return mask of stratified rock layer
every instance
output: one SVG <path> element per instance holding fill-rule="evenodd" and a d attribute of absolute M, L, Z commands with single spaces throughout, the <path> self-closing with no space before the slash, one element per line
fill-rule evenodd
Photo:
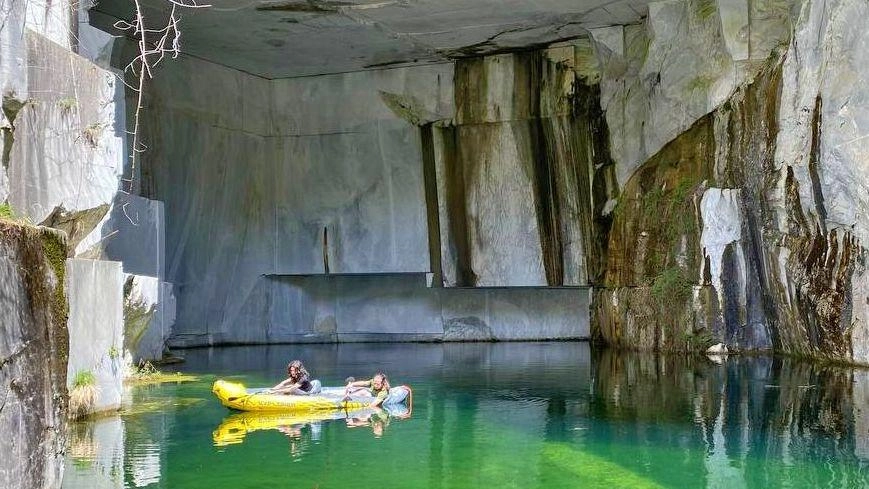
<path fill-rule="evenodd" d="M 596 291 L 593 307 L 593 333 L 605 342 L 638 348 L 685 349 L 720 341 L 740 349 L 774 349 L 802 355 L 849 361 L 864 361 L 852 355 L 853 304 L 855 294 L 866 295 L 852 286 L 855 273 L 862 274 L 865 251 L 852 230 L 826 224 L 801 197 L 801 184 L 791 165 L 775 160 L 777 144 L 781 139 L 778 123 L 782 76 L 782 56 L 774 55 L 752 83 L 738 90 L 724 105 L 678 137 L 638 169 L 626 185 L 620 205 L 616 210 L 610 241 L 606 288 Z M 808 166 L 810 186 L 812 169 L 822 165 L 815 150 L 822 132 L 815 116 Z M 815 184 L 814 202 L 823 201 L 823 189 Z M 821 110 L 819 97 L 814 112 Z M 705 294 L 710 285 L 714 294 Z M 698 315 L 704 320 L 690 320 Z"/>

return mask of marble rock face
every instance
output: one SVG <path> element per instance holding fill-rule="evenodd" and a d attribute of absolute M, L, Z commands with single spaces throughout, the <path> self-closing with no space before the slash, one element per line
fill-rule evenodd
<path fill-rule="evenodd" d="M 613 159 L 616 163 L 619 184 L 623 186 L 637 167 L 671 140 L 727 99 L 739 85 L 751 79 L 762 61 L 768 57 L 772 48 L 788 39 L 790 23 L 790 2 L 730 0 L 712 1 L 687 0 L 683 1 L 650 3 L 648 17 L 643 24 L 592 29 L 591 33 L 601 65 L 601 97 L 609 128 Z"/>
<path fill-rule="evenodd" d="M 865 137 L 869 129 L 869 95 L 865 83 L 869 76 L 869 33 L 854 26 L 854 22 L 869 15 L 869 7 L 864 2 L 842 0 L 829 3 L 808 1 L 802 3 L 794 30 L 794 40 L 790 45 L 783 64 L 781 102 L 778 116 L 780 127 L 777 139 L 775 160 L 782 169 L 780 190 L 776 197 L 787 207 L 789 189 L 797 191 L 790 196 L 791 203 L 798 199 L 808 227 L 817 235 L 826 235 L 824 241 L 830 246 L 832 232 L 837 236 L 838 250 L 827 247 L 825 260 L 842 261 L 842 252 L 853 242 L 857 256 L 851 258 L 853 263 L 844 267 L 845 276 L 832 280 L 836 285 L 823 302 L 841 294 L 850 297 L 851 319 L 837 327 L 850 338 L 850 349 L 855 361 L 869 364 L 869 281 L 864 263 L 866 242 L 869 237 L 869 158 L 869 141 Z M 787 221 L 797 211 L 779 216 L 778 226 L 783 232 L 793 225 Z M 779 260 L 780 266 L 789 260 L 784 253 Z"/>
<path fill-rule="evenodd" d="M 436 114 L 442 118 L 452 114 L 452 66 L 446 65 L 335 75 L 295 80 L 266 80 L 196 60 L 186 59 L 165 67 L 155 80 L 143 133 L 154 149 L 144 155 L 143 194 L 166 203 L 166 280 L 176 284 L 178 336 L 185 338 L 223 338 L 227 341 L 266 341 L 266 325 L 275 308 L 277 289 L 269 275 L 424 273 L 430 269 L 419 129 L 402 119 L 385 100 L 420 100 L 419 113 Z"/>
<path fill-rule="evenodd" d="M 117 409 L 121 406 L 122 386 L 125 367 L 123 358 L 124 346 L 124 324 L 123 297 L 124 277 L 121 262 L 80 259 L 69 259 L 66 264 L 69 299 L 69 325 L 70 331 L 68 377 L 70 383 L 79 372 L 89 372 L 94 375 L 99 392 L 94 408 L 97 412 Z"/>
<path fill-rule="evenodd" d="M 740 86 L 721 106 L 671 142 L 634 172 L 614 213 L 608 260 L 609 289 L 631 285 L 631 267 L 619 267 L 612 251 L 625 246 L 647 256 L 660 234 L 680 221 L 667 217 L 646 233 L 626 232 L 625 223 L 648 221 L 637 204 L 625 206 L 633 194 L 652 204 L 655 192 L 633 192 L 635 187 L 666 189 L 666 181 L 661 178 L 662 156 L 669 148 L 687 145 L 698 138 L 690 135 L 701 125 L 712 130 L 701 141 L 710 149 L 700 162 L 703 184 L 683 201 L 701 226 L 684 228 L 661 250 L 666 252 L 664 259 L 643 265 L 652 288 L 673 283 L 714 288 L 706 315 L 711 321 L 704 335 L 738 349 L 770 348 L 808 356 L 865 363 L 867 359 L 865 244 L 868 224 L 862 211 L 867 193 L 862 134 L 867 127 L 861 112 L 851 113 L 850 104 L 860 105 L 862 84 L 853 82 L 867 77 L 863 55 L 864 37 L 848 27 L 844 20 L 866 14 L 864 5 L 845 1 L 832 4 L 804 3 L 794 28 L 795 41 L 785 50 L 777 51 L 746 85 Z M 602 291 L 593 306 L 603 337 L 632 344 L 632 336 L 609 326 L 618 302 L 609 299 L 608 291 Z M 671 275 L 668 263 L 674 264 L 682 273 Z M 668 163 L 679 169 L 683 162 L 670 158 Z M 834 108 L 826 104 L 827 96 L 835 101 Z"/>
<path fill-rule="evenodd" d="M 458 61 L 455 68 L 456 117 L 454 123 L 435 124 L 422 129 L 431 132 L 431 153 L 436 181 L 437 215 L 439 250 L 439 263 L 432 264 L 445 286 L 538 286 L 587 285 L 597 280 L 600 274 L 601 240 L 594 216 L 600 214 L 608 197 L 607 177 L 612 169 L 606 145 L 606 124 L 599 108 L 599 89 L 589 74 L 595 70 L 585 55 L 589 45 L 581 43 L 519 54 L 500 55 Z"/>
<path fill-rule="evenodd" d="M 8 200 L 17 213 L 36 222 L 42 222 L 58 205 L 69 211 L 91 209 L 111 202 L 118 188 L 123 162 L 123 122 L 116 120 L 117 81 L 113 73 L 101 69 L 37 34 L 26 33 L 28 67 L 27 94 L 10 123 L 12 144 L 9 150 L 8 175 L 10 184 Z M 67 80 L 79 80 L 71 85 Z"/>
<path fill-rule="evenodd" d="M 66 254 L 66 244 L 63 235 L 45 228 L 38 229 L 0 221 L 0 358 L 4 367 L 0 370 L 0 382 L 4 387 L 3 408 L 0 412 L 0 429 L 13 436 L 4 436 L 0 441 L 0 483 L 1 487 L 23 487 L 60 488 L 67 423 L 67 351 L 69 342 L 64 291 L 64 261 Z"/>

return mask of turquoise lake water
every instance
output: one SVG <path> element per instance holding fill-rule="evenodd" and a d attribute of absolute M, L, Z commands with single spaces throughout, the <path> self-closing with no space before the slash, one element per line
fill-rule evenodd
<path fill-rule="evenodd" d="M 201 381 L 131 389 L 132 406 L 119 415 L 73 425 L 71 430 L 63 488 L 350 488 L 354 487 L 463 489 L 468 488 L 832 488 L 869 487 L 869 370 L 826 366 L 772 357 L 731 357 L 720 365 L 702 356 L 666 356 L 593 350 L 585 343 L 490 343 L 482 344 L 393 344 L 293 345 L 182 350 L 187 361 L 176 370 L 199 375 Z M 409 418 L 347 419 L 340 413 L 328 420 L 242 415 L 223 408 L 210 392 L 213 380 L 227 377 L 255 387 L 279 382 L 289 360 L 298 357 L 324 385 L 341 385 L 346 376 L 368 377 L 379 367 L 387 372 L 393 385 L 405 383 L 413 387 L 413 408 Z"/>

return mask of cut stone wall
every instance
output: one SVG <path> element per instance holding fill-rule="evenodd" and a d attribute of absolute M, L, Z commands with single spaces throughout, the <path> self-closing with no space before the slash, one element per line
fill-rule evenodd
<path fill-rule="evenodd" d="M 422 128 L 430 133 L 431 149 L 424 145 L 423 152 L 430 151 L 436 177 L 437 229 L 430 230 L 440 243 L 437 263 L 432 264 L 437 281 L 447 286 L 473 287 L 526 286 L 585 286 L 600 280 L 601 239 L 595 216 L 602 214 L 614 183 L 607 139 L 606 122 L 600 108 L 600 88 L 595 79 L 584 76 L 590 44 L 578 43 L 542 50 L 456 61 L 456 122 L 440 123 Z"/>
<path fill-rule="evenodd" d="M 70 383 L 80 371 L 94 374 L 98 391 L 94 408 L 95 412 L 118 409 L 121 404 L 124 369 L 124 324 L 123 295 L 124 277 L 121 262 L 80 259 L 69 259 L 66 264 L 69 301 L 69 349 L 68 378 Z"/>
<path fill-rule="evenodd" d="M 15 99 L 21 106 L 10 123 L 12 142 L 8 159 L 9 202 L 18 213 L 40 223 L 59 205 L 70 211 L 84 210 L 111 203 L 117 190 L 123 163 L 123 120 L 118 121 L 115 106 L 119 88 L 114 74 L 96 67 L 89 61 L 34 33 L 27 33 L 25 37 L 27 50 L 24 54 L 28 64 L 27 91 L 23 99 Z"/>
<path fill-rule="evenodd" d="M 248 334 L 236 331 L 242 323 L 254 329 L 266 319 L 272 291 L 261 279 L 265 275 L 344 273 L 426 273 L 429 267 L 419 130 L 399 117 L 388 104 L 414 93 L 426 101 L 419 113 L 451 114 L 451 66 L 445 65 L 326 76 L 313 79 L 267 81 L 186 57 L 164 68 L 155 79 L 149 102 L 145 138 L 153 149 L 144 154 L 143 191 L 149 197 L 164 200 L 167 218 L 166 281 L 185 285 L 177 288 L 177 319 L 180 335 L 211 334 L 242 338 Z M 183 88 L 201 86 L 206 94 Z M 236 93 L 238 97 L 221 97 L 225 91 Z M 265 337 L 255 335 L 250 338 L 264 342 Z"/>
<path fill-rule="evenodd" d="M 587 288 L 492 288 L 462 289 L 428 288 L 424 274 L 384 274 L 364 276 L 273 276 L 261 278 L 260 285 L 271 300 L 262 304 L 267 319 L 228 331 L 177 331 L 169 341 L 170 346 L 191 346 L 227 343 L 273 343 L 403 341 L 465 341 L 583 339 L 589 336 L 588 309 L 589 296 Z"/>

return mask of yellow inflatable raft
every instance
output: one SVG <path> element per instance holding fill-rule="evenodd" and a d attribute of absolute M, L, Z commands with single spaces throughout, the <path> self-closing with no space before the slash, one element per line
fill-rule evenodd
<path fill-rule="evenodd" d="M 344 399 L 343 392 L 343 387 L 337 387 L 317 389 L 315 393 L 308 395 L 286 395 L 265 393 L 260 389 L 248 389 L 242 384 L 218 379 L 213 385 L 212 391 L 224 406 L 233 409 L 243 411 L 268 412 L 294 412 L 298 413 L 337 410 L 354 410 L 368 407 L 375 399 L 370 396 L 353 396 L 349 399 Z M 384 405 L 405 403 L 410 395 L 410 388 L 406 386 L 391 387 L 389 397 L 384 401 Z"/>

